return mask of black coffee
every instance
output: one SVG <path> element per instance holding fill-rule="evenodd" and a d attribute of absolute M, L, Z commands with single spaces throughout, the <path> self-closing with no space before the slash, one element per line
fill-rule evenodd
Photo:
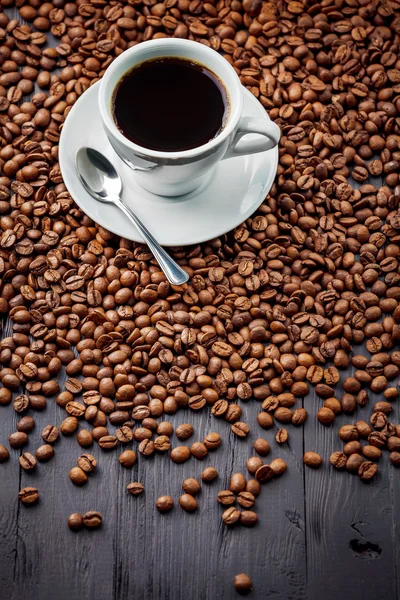
<path fill-rule="evenodd" d="M 200 64 L 180 58 L 168 57 L 145 62 L 134 68 L 121 79 L 115 90 L 113 100 L 113 117 L 120 131 L 129 139 L 140 146 L 154 150 L 170 152 L 183 151 L 198 147 L 213 139 L 222 129 L 227 119 L 229 108 L 226 91 L 218 77 Z"/>

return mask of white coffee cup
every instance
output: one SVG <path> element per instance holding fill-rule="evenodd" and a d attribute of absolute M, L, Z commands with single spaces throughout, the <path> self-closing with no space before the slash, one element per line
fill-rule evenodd
<path fill-rule="evenodd" d="M 207 178 L 211 178 L 218 162 L 233 157 L 261 152 L 276 147 L 280 137 L 279 127 L 266 116 L 265 119 L 242 117 L 244 89 L 234 69 L 220 54 L 200 43 L 181 39 L 168 38 L 148 41 L 134 46 L 124 52 L 109 66 L 100 83 L 99 100 L 99 109 L 104 128 L 111 145 L 120 158 L 134 170 L 136 179 L 141 186 L 153 193 L 166 196 L 181 195 L 193 191 Z M 200 63 L 215 74 L 222 82 L 228 96 L 229 108 L 229 115 L 225 125 L 215 138 L 199 147 L 179 152 L 164 152 L 148 149 L 136 144 L 123 135 L 115 123 L 112 112 L 112 101 L 114 92 L 121 78 L 134 67 L 146 61 L 156 59 L 161 57 L 180 57 Z M 256 139 L 241 140 L 247 133 L 260 134 Z"/>

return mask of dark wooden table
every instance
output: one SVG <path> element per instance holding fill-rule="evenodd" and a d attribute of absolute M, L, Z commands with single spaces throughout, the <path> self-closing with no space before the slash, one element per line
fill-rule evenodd
<path fill-rule="evenodd" d="M 12 450 L 10 462 L 0 465 L 0 600 L 137 600 L 147 598 L 157 600 L 208 600 L 236 598 L 232 580 L 235 574 L 245 572 L 252 578 L 254 587 L 250 598 L 274 600 L 375 600 L 395 600 L 399 599 L 400 535 L 400 474 L 389 463 L 387 454 L 380 460 L 378 477 L 371 484 L 363 484 L 358 477 L 336 471 L 328 464 L 331 451 L 342 449 L 336 432 L 342 424 L 360 419 L 369 420 L 370 408 L 359 409 L 357 417 L 338 416 L 334 427 L 324 427 L 314 419 L 322 401 L 313 394 L 302 402 L 311 415 L 303 428 L 289 427 L 289 443 L 279 446 L 274 439 L 275 430 L 261 431 L 256 422 L 259 404 L 253 401 L 242 403 L 244 419 L 251 427 L 250 437 L 243 442 L 232 435 L 228 424 L 213 418 L 205 410 L 199 414 L 183 411 L 170 418 L 174 426 L 186 422 L 193 423 L 196 432 L 189 442 L 200 441 L 208 431 L 218 431 L 223 439 L 222 447 L 201 462 L 194 459 L 183 465 L 175 465 L 165 456 L 159 455 L 149 459 L 139 456 L 138 464 L 131 470 L 123 469 L 118 462 L 118 452 L 107 453 L 95 446 L 90 450 L 98 460 L 98 469 L 82 489 L 70 483 L 68 472 L 82 451 L 75 438 L 63 438 L 55 444 L 55 457 L 48 463 L 40 464 L 32 475 L 19 470 L 18 459 L 20 451 Z M 244 472 L 246 459 L 252 454 L 252 441 L 261 435 L 271 443 L 271 458 L 282 457 L 289 468 L 282 477 L 265 485 L 256 505 L 260 523 L 253 530 L 240 527 L 227 528 L 221 521 L 222 510 L 216 501 L 217 491 L 227 488 L 232 473 Z M 182 481 L 191 476 L 199 478 L 202 470 L 210 464 L 221 473 L 218 482 L 203 485 L 197 513 L 187 514 L 178 505 Z M 34 451 L 41 443 L 41 431 L 46 424 L 60 424 L 66 413 L 50 398 L 46 411 L 35 415 L 36 427 L 25 450 Z M 98 509 L 103 515 L 103 526 L 99 530 L 74 533 L 67 528 L 68 514 Z M 8 434 L 16 429 L 18 417 L 11 406 L 0 409 L 0 443 L 7 443 Z M 28 508 L 18 503 L 18 490 L 31 484 L 39 489 L 40 502 Z M 325 463 L 319 471 L 304 468 L 301 457 L 308 449 L 322 454 Z M 156 498 L 165 494 L 173 496 L 177 505 L 170 514 L 160 515 L 154 505 Z M 126 492 L 129 481 L 141 481 L 145 486 L 145 494 L 135 499 Z M 4 322 L 3 336 L 11 335 L 10 323 Z M 399 420 L 398 408 L 394 404 L 393 423 Z M 171 443 L 179 445 L 174 435 Z M 16 10 L 7 13 L 15 18 Z"/>

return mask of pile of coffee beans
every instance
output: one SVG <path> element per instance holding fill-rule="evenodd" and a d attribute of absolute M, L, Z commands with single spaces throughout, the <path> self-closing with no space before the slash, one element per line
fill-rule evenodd
<path fill-rule="evenodd" d="M 393 403 L 398 397 L 400 322 L 400 15 L 398 1 L 342 0 L 311 1 L 213 0 L 128 0 L 114 1 L 17 0 L 21 21 L 0 13 L 0 313 L 11 320 L 12 334 L 0 341 L 0 405 L 10 405 L 21 418 L 8 440 L 10 448 L 23 449 L 35 424 L 32 416 L 54 398 L 66 415 L 57 427 L 51 424 L 43 430 L 44 444 L 33 454 L 22 450 L 20 466 L 28 470 L 52 457 L 57 436 L 75 435 L 83 449 L 96 443 L 106 452 L 134 443 L 136 451 L 124 450 L 118 459 L 125 468 L 160 451 L 177 463 L 203 458 L 220 445 L 215 433 L 189 445 L 171 447 L 172 424 L 165 419 L 179 411 L 207 411 L 230 424 L 232 434 L 246 439 L 250 427 L 242 419 L 242 403 L 251 400 L 259 404 L 258 426 L 265 430 L 277 426 L 276 442 L 286 444 L 292 426 L 300 426 L 309 418 L 331 428 L 340 412 L 349 416 L 349 423 L 338 432 L 344 447 L 329 458 L 333 467 L 358 474 L 364 482 L 374 476 L 383 450 L 388 450 L 391 463 L 400 467 L 400 426 L 389 421 Z M 282 130 L 277 177 L 268 196 L 255 214 L 230 233 L 203 244 L 172 250 L 174 257 L 191 275 L 188 285 L 171 287 L 147 247 L 115 236 L 92 221 L 74 203 L 63 182 L 58 161 L 58 144 L 63 124 L 76 100 L 100 78 L 112 60 L 126 49 L 142 41 L 173 36 L 194 40 L 221 52 L 237 72 L 243 85 L 259 100 Z M 267 465 L 254 456 L 246 466 L 253 478 L 238 493 L 237 500 L 250 505 L 259 484 L 283 472 L 287 466 L 277 458 Z M 89 454 L 70 473 L 73 483 L 86 483 Z M 302 404 L 312 389 L 320 400 L 320 408 L 309 415 Z M 380 399 L 370 407 L 369 422 L 357 420 L 358 407 L 369 406 L 371 393 Z M 319 468 L 323 459 L 310 448 L 303 457 L 305 465 Z M 38 501 L 36 488 L 24 488 L 19 495 L 24 504 Z M 175 429 L 179 441 L 194 435 L 190 422 Z M 224 522 L 242 521 L 244 512 L 231 506 Z M 269 453 L 269 443 L 261 439 L 253 446 L 261 458 Z M 192 510 L 197 500 L 185 492 L 179 504 Z M 169 510 L 174 502 L 166 496 L 156 502 L 159 510 Z M 0 463 L 8 459 L 7 440 L 0 440 Z M 210 467 L 203 472 L 202 481 L 212 481 L 219 475 Z M 127 490 L 134 495 L 142 493 L 143 485 L 133 481 Z M 64 369 L 69 377 L 61 390 L 56 378 Z M 0 0 L 2 10 L 14 6 L 14 0 Z M 48 31 L 58 42 L 48 46 Z"/>

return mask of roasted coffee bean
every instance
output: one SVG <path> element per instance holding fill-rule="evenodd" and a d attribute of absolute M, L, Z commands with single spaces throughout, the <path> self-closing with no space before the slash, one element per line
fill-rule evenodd
<path fill-rule="evenodd" d="M 72 482 L 73 483 L 78 486 L 80 486 L 86 484 L 88 479 L 86 473 L 79 467 L 73 467 L 69 472 L 69 477 Z"/>
<path fill-rule="evenodd" d="M 3 463 L 9 460 L 10 455 L 8 450 L 5 446 L 0 444 L 0 463 Z"/>
<path fill-rule="evenodd" d="M 346 465 L 347 461 L 347 458 L 345 454 L 341 452 L 337 451 L 337 452 L 332 453 L 330 457 L 330 462 L 335 468 L 340 469 L 344 469 Z"/>
<path fill-rule="evenodd" d="M 33 430 L 35 426 L 35 422 L 33 418 L 28 416 L 23 416 L 20 420 L 17 425 L 17 429 L 19 432 L 23 432 L 27 434 L 28 434 L 33 431 Z"/>
<path fill-rule="evenodd" d="M 225 524 L 230 526 L 233 525 L 239 521 L 241 515 L 241 511 L 238 509 L 234 507 L 230 507 L 224 511 L 222 515 L 222 519 Z"/>
<path fill-rule="evenodd" d="M 322 463 L 322 459 L 320 455 L 312 451 L 309 451 L 305 453 L 303 458 L 304 464 L 312 468 L 318 468 L 320 467 Z"/>
<path fill-rule="evenodd" d="M 164 435 L 162 435 L 155 438 L 154 443 L 155 450 L 161 452 L 165 452 L 169 450 L 171 446 L 171 444 L 168 436 Z"/>
<path fill-rule="evenodd" d="M 394 467 L 400 467 L 400 452 L 394 451 L 392 452 L 390 452 L 389 457 L 390 461 Z"/>
<path fill-rule="evenodd" d="M 237 501 L 239 505 L 245 508 L 251 508 L 254 506 L 255 502 L 255 498 L 253 494 L 247 491 L 243 491 L 238 494 Z"/>
<path fill-rule="evenodd" d="M 241 512 L 240 517 L 240 523 L 245 526 L 252 527 L 256 525 L 258 521 L 258 517 L 256 513 L 252 511 L 248 510 L 245 510 Z"/>
<path fill-rule="evenodd" d="M 360 478 L 364 481 L 368 481 L 373 478 L 376 474 L 378 469 L 376 464 L 369 461 L 364 461 L 360 466 L 358 470 L 358 474 Z"/>
<path fill-rule="evenodd" d="M 287 467 L 286 463 L 285 463 L 282 459 L 278 458 L 274 460 L 269 465 L 275 476 L 279 476 L 283 474 L 286 471 Z"/>
<path fill-rule="evenodd" d="M 331 409 L 324 407 L 322 407 L 317 413 L 317 418 L 320 423 L 324 425 L 329 425 L 333 422 L 335 418 L 335 414 L 334 413 Z"/>
<path fill-rule="evenodd" d="M 259 467 L 259 468 L 256 472 L 255 476 L 256 480 L 260 482 L 260 483 L 264 483 L 268 481 L 273 478 L 274 474 L 274 473 L 270 466 L 268 465 L 263 465 Z"/>
<path fill-rule="evenodd" d="M 34 487 L 26 487 L 22 489 L 21 489 L 18 495 L 19 499 L 22 503 L 26 505 L 30 505 L 35 503 L 39 500 L 39 495 L 38 490 Z"/>
<path fill-rule="evenodd" d="M 355 453 L 350 455 L 347 459 L 346 465 L 346 469 L 350 472 L 357 473 L 361 465 L 364 461 L 363 457 L 359 454 Z"/>
<path fill-rule="evenodd" d="M 242 595 L 247 595 L 252 589 L 252 582 L 249 576 L 241 572 L 241 574 L 235 575 L 234 580 L 234 586 L 237 592 Z M 245 7 L 246 5 L 246 0 L 245 0 L 244 5 Z"/>
<path fill-rule="evenodd" d="M 179 440 L 185 440 L 192 436 L 194 432 L 192 425 L 188 424 L 182 424 L 177 427 L 175 431 L 175 434 Z"/>
<path fill-rule="evenodd" d="M 96 469 L 97 465 L 97 461 L 94 456 L 88 453 L 86 453 L 82 455 L 77 459 L 77 464 L 85 473 L 89 473 L 94 471 Z"/>
<path fill-rule="evenodd" d="M 161 513 L 165 513 L 169 511 L 173 508 L 174 503 L 172 498 L 169 496 L 160 496 L 156 501 L 156 507 Z"/>
<path fill-rule="evenodd" d="M 45 445 L 42 445 L 38 448 L 37 449 L 35 453 L 36 459 L 40 462 L 46 462 L 51 459 L 54 455 L 54 449 L 52 445 L 48 444 L 43 444 Z"/>
<path fill-rule="evenodd" d="M 220 504 L 227 506 L 233 505 L 235 502 L 235 496 L 233 492 L 228 490 L 221 490 L 217 495 L 217 499 Z"/>
<path fill-rule="evenodd" d="M 137 460 L 137 455 L 135 454 L 137 453 L 132 450 L 127 450 L 123 452 L 122 452 L 120 456 L 119 457 L 119 461 L 122 466 L 126 468 L 130 468 L 133 467 Z"/>
<path fill-rule="evenodd" d="M 87 429 L 83 429 L 78 432 L 77 437 L 77 441 L 81 447 L 86 448 L 90 448 L 93 444 L 93 437 L 90 431 L 86 430 Z"/>
<path fill-rule="evenodd" d="M 43 429 L 42 434 L 42 438 L 44 442 L 49 444 L 53 443 L 58 439 L 59 435 L 59 429 L 56 427 L 52 425 L 48 425 Z"/>
<path fill-rule="evenodd" d="M 251 457 L 247 460 L 246 465 L 246 467 L 248 471 L 251 475 L 254 475 L 258 469 L 259 468 L 263 465 L 263 461 L 258 457 Z"/>
<path fill-rule="evenodd" d="M 78 513 L 72 513 L 68 518 L 68 526 L 70 530 L 74 531 L 78 531 L 82 529 L 84 524 L 82 515 Z"/>
<path fill-rule="evenodd" d="M 282 429 L 278 429 L 277 433 L 275 435 L 275 439 L 277 443 L 282 444 L 287 442 L 289 436 L 288 435 L 288 431 L 284 428 L 280 428 Z"/>
<path fill-rule="evenodd" d="M 259 481 L 255 479 L 251 479 L 247 481 L 246 488 L 246 492 L 250 492 L 254 497 L 258 496 L 261 490 L 261 486 Z"/>
<path fill-rule="evenodd" d="M 201 487 L 199 482 L 195 479 L 193 478 L 189 478 L 184 480 L 182 484 L 182 488 L 186 494 L 189 494 L 193 496 L 200 492 Z"/>
<path fill-rule="evenodd" d="M 184 446 L 178 446 L 171 450 L 170 457 L 173 462 L 178 463 L 182 463 L 187 461 L 191 456 L 191 451 L 188 447 Z"/>
<path fill-rule="evenodd" d="M 237 421 L 236 423 L 232 424 L 231 431 L 237 436 L 241 438 L 245 438 L 248 434 L 250 432 L 250 428 L 249 427 L 246 423 Z"/>
<path fill-rule="evenodd" d="M 221 438 L 219 434 L 215 432 L 209 432 L 211 433 L 207 434 L 203 441 L 204 446 L 210 451 L 216 450 L 221 444 Z"/>
<path fill-rule="evenodd" d="M 102 436 L 98 441 L 98 445 L 104 450 L 110 450 L 115 449 L 118 443 L 117 437 L 112 435 L 105 435 L 107 436 Z"/>
<path fill-rule="evenodd" d="M 270 452 L 270 446 L 268 442 L 262 438 L 259 438 L 254 441 L 253 446 L 255 450 L 259 455 L 264 457 L 268 455 Z"/>
<path fill-rule="evenodd" d="M 191 454 L 197 459 L 199 460 L 203 460 L 208 454 L 208 452 L 207 448 L 204 443 L 198 442 L 196 442 L 191 445 L 190 450 Z"/>
<path fill-rule="evenodd" d="M 99 528 L 102 524 L 102 516 L 100 512 L 96 511 L 87 511 L 83 516 L 83 522 L 84 526 L 90 529 Z"/>
<path fill-rule="evenodd" d="M 127 489 L 130 494 L 134 496 L 138 496 L 142 494 L 144 491 L 144 485 L 138 482 L 132 482 L 127 485 Z"/>
<path fill-rule="evenodd" d="M 217 470 L 212 467 L 208 467 L 202 471 L 201 477 L 202 481 L 209 483 L 216 480 L 217 479 L 219 475 Z"/>
<path fill-rule="evenodd" d="M 181 495 L 179 501 L 181 507 L 187 512 L 193 512 L 197 510 L 198 506 L 196 499 L 190 494 L 188 493 L 184 493 L 186 494 Z"/>
<path fill-rule="evenodd" d="M 145 439 L 140 442 L 140 443 L 138 447 L 139 452 L 143 455 L 146 456 L 150 456 L 154 454 L 155 450 L 155 446 L 153 441 L 151 440 Z"/>
<path fill-rule="evenodd" d="M 36 458 L 31 453 L 27 452 L 24 452 L 19 458 L 19 463 L 21 467 L 24 471 L 30 471 L 34 469 L 35 469 L 37 462 Z"/>
<path fill-rule="evenodd" d="M 240 493 L 240 492 L 245 490 L 246 486 L 246 480 L 244 476 L 240 473 L 236 473 L 232 475 L 229 488 L 232 492 L 236 493 Z"/>
<path fill-rule="evenodd" d="M 10 435 L 8 439 L 9 443 L 12 448 L 17 449 L 22 447 L 28 443 L 28 436 L 26 433 L 22 432 L 15 432 Z"/>

